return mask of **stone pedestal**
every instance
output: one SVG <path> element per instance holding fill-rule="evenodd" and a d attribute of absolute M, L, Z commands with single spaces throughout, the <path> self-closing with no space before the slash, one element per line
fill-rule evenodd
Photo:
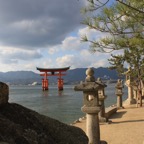
<path fill-rule="evenodd" d="M 133 90 L 133 96 L 136 101 L 137 98 L 137 90 Z"/>
<path fill-rule="evenodd" d="M 122 96 L 123 94 L 122 89 L 123 87 L 122 80 L 118 79 L 117 84 L 116 82 L 116 86 L 115 89 L 116 87 L 116 92 L 115 93 L 117 97 L 117 109 L 119 109 L 123 108 L 122 101 Z"/>
<path fill-rule="evenodd" d="M 94 114 L 86 114 L 87 119 L 86 122 L 86 133 L 89 138 L 89 144 L 99 144 L 100 142 L 100 133 L 99 124 L 99 120 L 98 115 Z"/>
<path fill-rule="evenodd" d="M 108 120 L 105 115 L 105 105 L 104 101 L 106 97 L 107 96 L 99 96 L 99 104 L 101 107 L 99 114 L 99 121 L 102 122 L 107 122 Z"/>
<path fill-rule="evenodd" d="M 123 108 L 122 103 L 122 95 L 117 95 L 117 108 L 119 109 Z"/>
<path fill-rule="evenodd" d="M 136 104 L 136 99 L 135 101 L 133 93 L 133 89 L 129 84 L 128 86 L 128 99 L 124 102 L 127 104 L 131 105 L 132 104 Z"/>
<path fill-rule="evenodd" d="M 105 90 L 104 89 L 107 85 L 102 82 L 101 78 L 97 78 L 97 81 L 96 82 L 101 85 L 103 86 L 98 90 L 98 92 L 99 104 L 101 108 L 100 112 L 99 113 L 99 121 L 102 122 L 107 122 L 107 118 L 105 116 L 105 107 L 104 100 L 105 100 L 107 96 L 105 94 Z"/>
<path fill-rule="evenodd" d="M 98 114 L 100 110 L 100 107 L 87 107 L 83 106 L 82 109 L 82 111 L 86 113 L 86 119 L 87 117 L 86 122 L 86 133 L 89 139 L 89 144 L 100 144 L 100 134 L 99 121 Z"/>

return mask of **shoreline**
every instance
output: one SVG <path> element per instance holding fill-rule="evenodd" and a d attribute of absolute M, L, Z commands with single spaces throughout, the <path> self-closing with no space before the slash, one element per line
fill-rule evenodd
<path fill-rule="evenodd" d="M 117 110 L 116 105 L 117 104 L 114 104 L 110 106 L 105 108 L 105 112 L 107 120 L 112 114 L 113 116 L 114 112 L 115 114 Z M 72 125 L 72 126 L 83 121 L 84 120 L 86 120 L 86 115 L 77 119 L 68 125 Z"/>

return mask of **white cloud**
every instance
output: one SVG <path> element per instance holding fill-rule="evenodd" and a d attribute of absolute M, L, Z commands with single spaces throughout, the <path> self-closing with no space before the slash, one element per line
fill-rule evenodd
<path fill-rule="evenodd" d="M 100 54 L 92 54 L 87 51 L 87 50 L 83 50 L 79 53 L 74 55 L 66 55 L 62 57 L 57 58 L 56 61 L 57 65 L 59 65 L 61 67 L 71 66 L 72 70 L 74 68 L 81 68 L 85 67 L 83 68 L 90 67 L 105 67 L 109 65 L 107 60 L 109 57 L 109 55 L 107 54 L 104 55 L 99 53 Z"/>
<path fill-rule="evenodd" d="M 62 57 L 58 57 L 56 60 L 58 66 L 59 65 L 61 67 L 69 66 L 73 65 L 74 59 L 74 55 L 66 55 Z"/>
<path fill-rule="evenodd" d="M 109 65 L 108 60 L 106 59 L 100 60 L 94 59 L 96 60 L 92 63 L 91 63 L 90 67 L 97 67 L 95 68 L 102 67 L 108 67 Z"/>
<path fill-rule="evenodd" d="M 124 50 L 120 49 L 122 50 L 113 51 L 112 54 L 115 55 L 120 55 L 124 53 Z"/>
<path fill-rule="evenodd" d="M 61 45 L 62 49 L 67 50 L 76 50 L 80 49 L 80 41 L 79 37 L 76 37 L 70 36 L 66 38 L 62 41 L 62 47 Z"/>
<path fill-rule="evenodd" d="M 87 27 L 84 28 L 79 30 L 78 35 L 81 37 L 85 35 L 89 38 L 88 39 L 94 40 L 92 39 L 99 40 L 101 38 L 107 37 L 109 34 L 108 33 L 104 33 L 94 29 L 90 29 Z"/>
<path fill-rule="evenodd" d="M 77 35 L 75 36 L 69 36 L 64 39 L 61 44 L 53 46 L 52 47 L 48 46 L 47 49 L 43 48 L 43 49 L 40 48 L 34 51 L 35 50 L 29 49 L 31 50 L 25 49 L 21 49 L 13 47 L 0 47 L 1 52 L 0 57 L 1 55 L 0 60 L 4 64 L 0 66 L 0 68 L 4 67 L 5 71 L 10 69 L 11 67 L 11 70 L 21 70 L 23 69 L 28 70 L 32 70 L 36 72 L 38 72 L 35 67 L 40 67 L 51 68 L 71 66 L 72 70 L 73 68 L 90 67 L 95 67 L 104 66 L 104 67 L 108 65 L 107 58 L 109 58 L 109 54 L 105 54 L 99 53 L 91 54 L 87 48 L 87 44 L 83 43 L 80 42 L 80 36 L 79 31 L 83 32 L 87 29 L 85 28 L 80 30 L 79 30 Z M 10 65 L 9 66 L 9 67 L 6 66 Z"/>
<path fill-rule="evenodd" d="M 41 53 L 37 52 L 39 51 L 26 50 L 22 49 L 24 50 L 21 49 L 8 47 L 0 47 L 1 52 L 0 55 L 0 59 L 4 59 L 15 60 L 22 60 L 26 61 L 34 59 L 38 59 L 42 57 Z"/>
<path fill-rule="evenodd" d="M 84 58 L 91 57 L 92 57 L 92 54 L 87 50 L 85 49 L 80 51 L 80 55 L 84 57 Z"/>
<path fill-rule="evenodd" d="M 57 58 L 56 60 L 57 64 L 59 67 L 63 67 L 70 66 L 71 68 L 72 69 L 77 68 L 85 66 L 85 65 L 82 66 L 82 62 L 83 63 L 81 58 L 77 56 L 73 55 L 65 55 L 65 56 Z"/>
<path fill-rule="evenodd" d="M 59 53 L 60 48 L 59 50 L 60 45 L 56 45 L 58 46 L 55 46 L 48 48 L 48 54 L 52 55 L 57 53 L 58 51 Z"/>

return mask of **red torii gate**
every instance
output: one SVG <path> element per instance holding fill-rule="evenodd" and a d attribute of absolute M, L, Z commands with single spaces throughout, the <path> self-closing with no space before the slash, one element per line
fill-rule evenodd
<path fill-rule="evenodd" d="M 37 66 L 37 70 L 40 70 L 38 71 L 43 72 L 43 73 L 39 75 L 44 77 L 42 80 L 42 87 L 43 91 L 46 90 L 48 90 L 48 85 L 49 85 L 47 77 L 50 76 L 58 76 L 58 84 L 57 82 L 58 86 L 58 90 L 63 90 L 63 81 L 62 76 L 66 75 L 66 73 L 62 73 L 66 71 L 71 67 L 57 68 L 38 68 Z"/>

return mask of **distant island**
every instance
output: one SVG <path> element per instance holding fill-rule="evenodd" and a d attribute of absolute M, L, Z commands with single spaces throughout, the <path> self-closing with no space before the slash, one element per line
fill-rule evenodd
<path fill-rule="evenodd" d="M 34 71 L 12 71 L 8 72 L 0 72 L 0 81 L 4 82 L 10 85 L 34 85 L 41 84 L 41 81 L 42 77 L 37 73 L 32 72 Z M 66 72 L 68 74 L 62 78 L 64 78 L 64 83 L 67 84 L 75 84 L 85 80 L 85 72 L 87 68 L 77 68 L 75 69 L 71 69 Z M 109 70 L 108 68 L 100 67 L 98 68 L 93 68 L 95 72 L 95 76 L 96 78 L 100 77 L 101 78 L 105 81 L 109 81 L 107 82 L 112 83 L 114 82 L 119 78 L 117 72 L 114 70 Z M 57 82 L 57 78 L 56 76 L 50 77 L 48 77 L 50 85 L 51 84 L 56 84 Z"/>

